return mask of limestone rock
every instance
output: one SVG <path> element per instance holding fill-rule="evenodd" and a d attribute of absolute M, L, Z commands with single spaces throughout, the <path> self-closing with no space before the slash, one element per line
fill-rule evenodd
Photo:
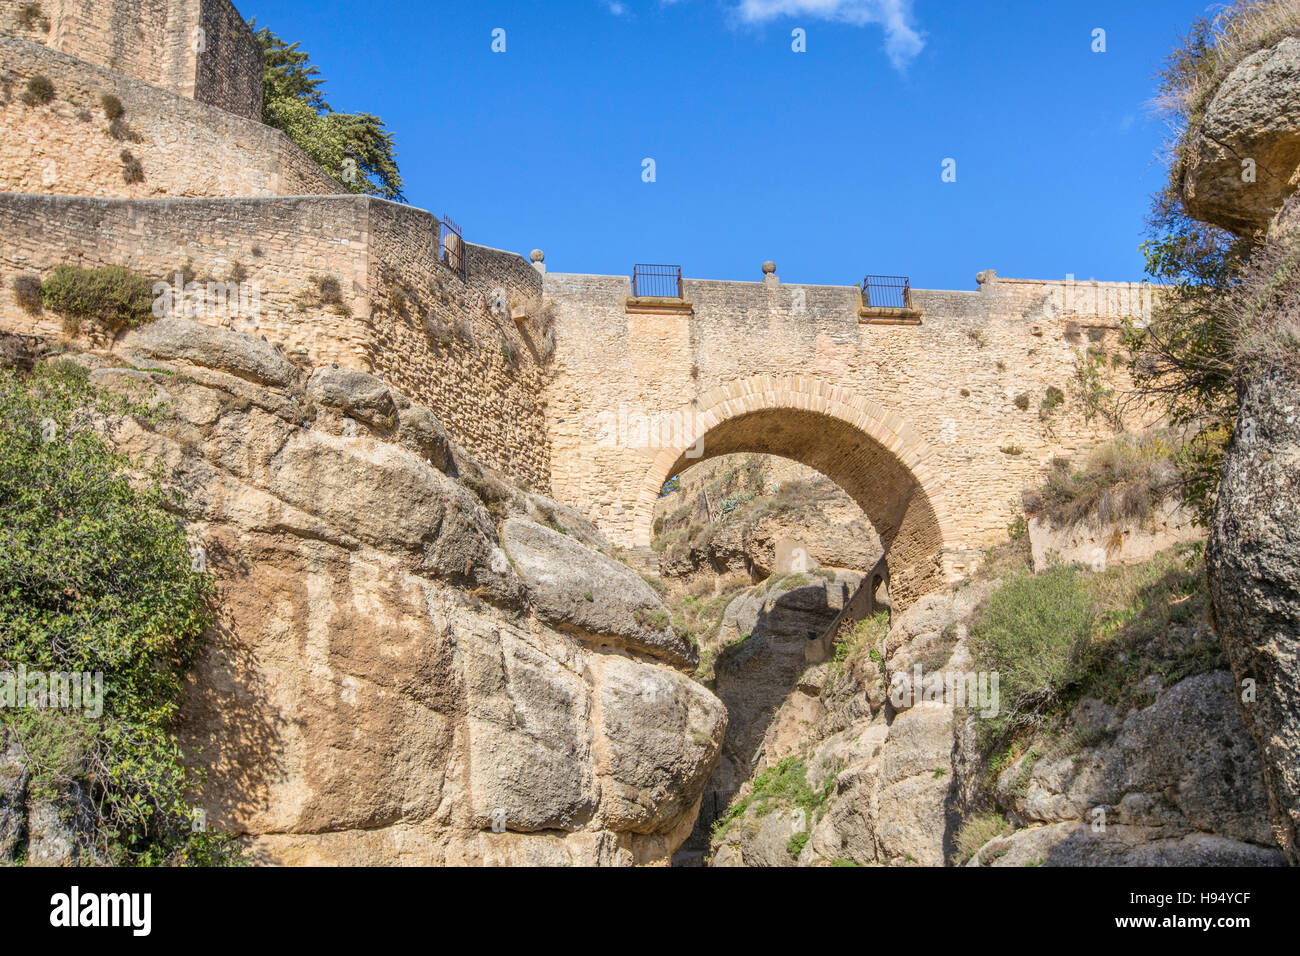
<path fill-rule="evenodd" d="M 623 647 L 658 657 L 677 667 L 694 667 L 696 651 L 669 626 L 668 613 L 658 596 L 635 571 L 561 533 L 522 518 L 510 518 L 504 525 L 501 543 L 525 585 L 536 614 L 546 623 L 580 632 L 589 642 Z"/>
<path fill-rule="evenodd" d="M 1190 134 L 1191 151 L 1182 186 L 1187 208 L 1194 217 L 1245 235 L 1266 228 L 1285 199 L 1295 191 L 1300 164 L 1300 38 L 1289 37 L 1245 59 L 1225 78 L 1208 105 L 1201 123 Z M 1245 161 L 1254 161 L 1254 182 L 1244 175 Z"/>
<path fill-rule="evenodd" d="M 497 520 L 478 493 L 429 462 L 412 430 L 441 443 L 439 423 L 392 389 L 397 430 L 338 434 L 342 411 L 386 409 L 376 379 L 329 374 L 310 386 L 326 416 L 305 426 L 297 378 L 287 387 L 256 384 L 257 361 L 235 362 L 228 354 L 266 355 L 247 342 L 214 358 L 186 339 L 195 351 L 158 347 L 185 375 L 102 368 L 97 380 L 114 389 L 142 389 L 164 402 L 160 421 L 121 423 L 112 436 L 125 453 L 161 469 L 216 580 L 220 620 L 190 678 L 179 731 L 186 754 L 209 772 L 201 800 L 213 828 L 243 836 L 256 862 L 279 864 L 623 865 L 665 862 L 691 830 L 705 781 L 717 761 L 726 715 L 716 697 L 669 666 L 690 664 L 690 649 L 666 627 L 648 626 L 663 605 L 638 575 L 581 542 L 601 539 L 580 516 L 504 482 L 489 501 L 571 525 L 569 535 L 511 518 L 531 578 L 527 590 L 499 542 Z M 27 808 L 21 820 L 48 863 L 81 859 L 76 836 L 57 829 L 48 814 Z M 447 471 L 484 470 L 447 445 Z M 581 606 L 566 604 L 565 582 L 577 587 Z M 606 643 L 649 659 L 609 654 Z"/>
<path fill-rule="evenodd" d="M 0 743 L 5 749 L 0 752 L 0 864 L 11 861 L 25 827 L 26 788 L 28 776 L 24 752 L 16 739 L 10 739 L 5 729 L 0 725 Z"/>
<path fill-rule="evenodd" d="M 1300 682 L 1300 526 L 1294 518 L 1300 505 L 1300 383 L 1286 373 L 1272 372 L 1245 385 L 1235 435 L 1227 454 L 1207 554 L 1214 619 L 1238 685 L 1234 690 L 1245 723 L 1259 747 L 1280 843 L 1293 865 L 1300 865 Z"/>
<path fill-rule="evenodd" d="M 283 387 L 288 386 L 298 376 L 298 370 L 271 345 L 254 337 L 176 317 L 169 317 L 152 322 L 130 333 L 121 346 L 127 354 L 137 353 L 156 359 L 177 360 L 226 372 L 259 384 Z"/>
<path fill-rule="evenodd" d="M 351 417 L 381 429 L 389 429 L 395 423 L 397 409 L 389 389 L 382 381 L 368 374 L 345 368 L 323 367 L 315 371 L 307 382 L 306 393 L 309 398 L 342 411 Z"/>
<path fill-rule="evenodd" d="M 1038 761 L 1026 776 L 1020 763 L 1003 772 L 997 785 L 1000 802 L 1028 822 L 1089 821 L 1094 808 L 1106 808 L 1107 817 L 1125 823 L 1165 827 L 1167 836 L 1200 831 L 1266 846 L 1274 842 L 1265 809 L 1267 802 L 1259 756 L 1237 713 L 1233 679 L 1226 671 L 1218 671 L 1187 678 L 1161 694 L 1152 705 L 1131 711 L 1114 730 L 1112 739 L 1067 755 Z M 1102 719 L 1097 729 L 1103 733 L 1114 721 Z M 1190 739 L 1196 746 L 1182 745 Z"/>
<path fill-rule="evenodd" d="M 56 799 L 29 801 L 26 820 L 27 844 L 26 860 L 29 865 L 52 867 L 87 866 L 102 862 L 94 845 L 94 810 L 89 793 L 81 783 L 74 781 L 65 786 Z"/>
<path fill-rule="evenodd" d="M 1284 866 L 1286 860 L 1280 851 L 1211 834 L 1196 833 L 1168 838 L 1159 828 L 1113 824 L 1098 832 L 1089 824 L 1064 822 L 1020 831 L 991 841 L 978 851 L 967 866 L 1023 867 L 1027 866 L 1232 867 Z"/>

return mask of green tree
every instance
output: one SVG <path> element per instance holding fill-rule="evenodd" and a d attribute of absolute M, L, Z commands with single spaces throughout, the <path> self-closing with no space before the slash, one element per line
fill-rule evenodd
<path fill-rule="evenodd" d="M 322 88 L 325 81 L 297 42 L 288 44 L 265 27 L 258 29 L 254 20 L 255 35 L 263 50 L 264 64 L 263 122 L 282 131 L 310 157 L 350 192 L 372 195 L 396 201 L 404 201 L 403 184 L 395 157 L 395 144 L 383 121 L 372 113 L 336 113 L 326 101 Z"/>
<path fill-rule="evenodd" d="M 155 480 L 142 477 L 102 437 L 103 429 L 126 416 L 148 416 L 148 410 L 94 390 L 81 366 L 66 360 L 40 367 L 28 377 L 0 369 L 0 674 L 23 666 L 30 672 L 103 675 L 103 709 L 20 708 L 0 710 L 0 736 L 17 740 L 26 753 L 30 793 L 59 801 L 75 784 L 90 796 L 100 853 L 117 863 L 170 864 L 227 862 L 236 857 L 230 840 L 192 831 L 192 811 L 186 796 L 198 780 L 184 766 L 172 727 L 186 676 L 209 621 L 210 577 L 195 568 L 185 534 L 174 515 L 175 505 Z"/>

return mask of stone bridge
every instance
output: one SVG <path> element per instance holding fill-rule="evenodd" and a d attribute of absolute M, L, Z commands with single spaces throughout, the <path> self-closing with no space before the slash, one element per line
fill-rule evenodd
<path fill-rule="evenodd" d="M 552 493 L 583 510 L 619 545 L 633 550 L 651 547 L 653 508 L 665 481 L 700 460 L 740 452 L 770 454 L 800 461 L 833 479 L 865 510 L 886 549 L 894 598 L 904 604 L 974 568 L 984 548 L 1005 538 L 1022 488 L 1040 481 L 1052 458 L 1072 455 L 1114 431 L 1105 420 L 1084 416 L 1072 386 L 1077 366 L 1089 352 L 1113 380 L 1124 376 L 1113 367 L 1123 320 L 1142 320 L 1150 308 L 1150 289 L 1143 284 L 1003 279 L 990 272 L 980 274 L 978 292 L 913 291 L 910 310 L 865 309 L 859 287 L 792 285 L 769 273 L 761 283 L 683 280 L 680 299 L 634 299 L 629 278 L 546 273 L 543 291 L 556 316 L 557 370 L 547 389 L 547 426 L 551 447 Z"/>

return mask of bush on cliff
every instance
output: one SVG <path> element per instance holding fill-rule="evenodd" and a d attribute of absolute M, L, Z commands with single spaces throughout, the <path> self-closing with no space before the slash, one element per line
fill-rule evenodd
<path fill-rule="evenodd" d="M 78 810 L 71 793 L 89 793 L 90 833 L 99 857 L 121 864 L 207 864 L 233 860 L 232 844 L 218 836 L 191 832 L 193 815 L 185 796 L 197 780 L 184 768 L 172 726 L 181 698 L 183 682 L 209 620 L 210 577 L 194 569 L 188 543 L 156 481 L 131 478 L 130 463 L 111 449 L 99 429 L 121 416 L 146 414 L 144 409 L 94 391 L 83 369 L 66 360 L 38 368 L 28 377 L 0 369 L 0 669 L 0 675 L 13 674 L 20 665 L 30 674 L 102 675 L 102 700 L 68 708 L 65 701 L 13 700 L 0 710 L 0 737 L 19 743 L 29 776 L 28 800 L 53 799 L 65 815 Z"/>
<path fill-rule="evenodd" d="M 1027 572 L 1014 573 L 978 607 L 969 628 L 975 671 L 999 674 L 1000 713 L 978 722 L 979 741 L 986 757 L 999 750 L 1017 752 L 1017 745 L 1042 728 L 1058 727 L 1082 697 L 1094 697 L 1114 706 L 1129 707 L 1141 701 L 1141 683 L 1155 674 L 1164 686 L 1224 666 L 1218 638 L 1208 624 L 1204 561 L 1201 546 L 1190 546 L 1138 565 L 1112 568 L 1098 575 L 1076 567 L 1058 567 L 1037 575 Z"/>
<path fill-rule="evenodd" d="M 263 122 L 282 131 L 313 160 L 335 178 L 346 191 L 377 196 L 396 201 L 404 201 L 403 184 L 395 157 L 395 141 L 379 117 L 368 113 L 347 114 L 335 112 L 328 104 L 321 89 L 324 82 L 306 52 L 299 49 L 299 43 L 287 44 L 267 28 L 255 29 L 255 35 L 263 50 L 264 66 Z"/>
<path fill-rule="evenodd" d="M 58 267 L 41 284 L 41 299 L 43 306 L 61 315 L 66 329 L 75 335 L 84 320 L 93 320 L 112 332 L 141 325 L 153 319 L 152 309 L 155 298 L 152 281 L 123 267 L 115 266 L 93 269 L 64 265 Z"/>

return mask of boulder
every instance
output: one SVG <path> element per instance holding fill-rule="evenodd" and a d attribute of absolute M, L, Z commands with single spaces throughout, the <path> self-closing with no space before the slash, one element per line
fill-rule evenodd
<path fill-rule="evenodd" d="M 1100 830 L 1083 823 L 1060 823 L 1021 831 L 991 840 L 973 856 L 967 866 L 1023 867 L 1027 866 L 1112 867 L 1240 867 L 1285 866 L 1285 859 L 1280 851 L 1211 834 L 1199 833 L 1168 837 L 1158 828 L 1112 824 Z"/>
<path fill-rule="evenodd" d="M 307 382 L 306 391 L 308 398 L 338 410 L 350 417 L 382 430 L 391 429 L 397 420 L 397 408 L 389 389 L 381 380 L 359 371 L 345 368 L 323 367 L 315 371 Z"/>
<path fill-rule="evenodd" d="M 696 652 L 687 641 L 676 634 L 669 623 L 669 614 L 659 597 L 637 573 L 618 562 L 583 545 L 572 537 L 522 518 L 510 518 L 504 525 L 501 542 L 514 568 L 523 581 L 536 614 L 545 623 L 580 633 L 589 644 L 617 646 L 665 660 L 676 667 L 689 668 L 695 665 Z"/>
<path fill-rule="evenodd" d="M 128 334 L 122 344 L 122 351 L 128 355 L 136 354 L 154 359 L 175 360 L 222 371 L 259 384 L 286 388 L 298 377 L 298 370 L 273 345 L 254 337 L 176 317 L 169 317 L 152 322 Z"/>
<path fill-rule="evenodd" d="M 1189 132 L 1188 155 L 1181 186 L 1187 209 L 1195 217 L 1245 236 L 1266 228 L 1286 198 L 1296 190 L 1300 159 L 1300 38 L 1290 37 L 1245 59 L 1226 76 L 1212 97 L 1199 124 Z M 1253 178 L 1246 175 L 1248 161 L 1253 162 Z"/>

